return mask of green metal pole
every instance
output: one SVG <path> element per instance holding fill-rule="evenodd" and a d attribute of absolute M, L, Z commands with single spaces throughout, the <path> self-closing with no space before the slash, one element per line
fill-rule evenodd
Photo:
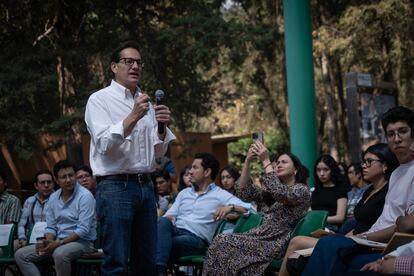
<path fill-rule="evenodd" d="M 284 0 L 283 4 L 285 27 L 285 43 L 288 97 L 290 125 L 290 133 L 291 151 L 300 158 L 302 162 L 310 171 L 310 185 L 313 186 L 313 166 L 316 159 L 316 151 L 317 147 L 316 140 L 316 131 L 315 100 L 312 43 L 310 5 L 310 0 Z"/>

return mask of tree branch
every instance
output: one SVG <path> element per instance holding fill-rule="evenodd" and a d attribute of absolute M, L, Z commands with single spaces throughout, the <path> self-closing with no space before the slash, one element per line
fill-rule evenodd
<path fill-rule="evenodd" d="M 37 37 L 33 43 L 33 46 L 36 46 L 38 42 L 48 35 L 54 28 L 56 24 L 58 18 L 55 16 L 52 24 L 49 28 L 47 27 L 49 20 L 46 23 L 45 28 L 45 32 Z"/>

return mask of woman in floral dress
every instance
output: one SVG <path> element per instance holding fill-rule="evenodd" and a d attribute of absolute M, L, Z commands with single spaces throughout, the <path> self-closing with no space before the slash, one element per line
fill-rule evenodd
<path fill-rule="evenodd" d="M 289 241 L 290 235 L 296 224 L 306 213 L 310 204 L 310 192 L 304 182 L 300 160 L 292 154 L 283 154 L 278 157 L 275 163 L 271 163 L 267 149 L 260 141 L 256 141 L 250 146 L 239 182 L 236 187 L 238 195 L 246 201 L 254 201 L 260 205 L 263 216 L 262 225 L 243 234 L 224 234 L 217 236 L 209 247 L 203 270 L 203 275 L 262 275 L 273 259 L 281 258 Z M 258 156 L 262 162 L 265 173 L 261 187 L 254 184 L 250 175 L 250 163 L 254 156 Z"/>

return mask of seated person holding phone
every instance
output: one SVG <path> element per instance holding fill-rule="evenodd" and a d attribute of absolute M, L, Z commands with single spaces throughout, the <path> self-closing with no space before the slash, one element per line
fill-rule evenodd
<path fill-rule="evenodd" d="M 65 159 L 55 164 L 53 172 L 56 179 L 61 188 L 50 196 L 49 203 L 49 210 L 46 216 L 46 220 L 47 226 L 45 232 L 45 239 L 38 245 L 32 245 L 21 248 L 15 252 L 15 260 L 21 272 L 26 276 L 41 276 L 40 272 L 34 262 L 45 259 L 53 259 L 57 276 L 71 276 L 71 261 L 79 258 L 82 254 L 94 251 L 93 243 L 96 238 L 96 225 L 95 200 L 92 194 L 85 188 L 76 182 L 75 169 L 74 165 Z"/>
<path fill-rule="evenodd" d="M 254 141 L 250 147 L 243 168 L 239 182 L 236 186 L 236 190 L 244 200 L 255 201 L 260 207 L 263 219 L 262 224 L 245 233 L 221 234 L 216 237 L 210 246 L 203 267 L 203 275 L 263 275 L 273 259 L 282 257 L 293 229 L 300 219 L 305 215 L 310 204 L 310 193 L 302 173 L 302 166 L 300 160 L 291 153 L 282 153 L 276 159 L 275 165 L 271 162 L 268 150 L 260 141 Z M 254 157 L 259 157 L 264 171 L 263 182 L 260 186 L 254 183 L 250 172 L 251 162 Z"/>

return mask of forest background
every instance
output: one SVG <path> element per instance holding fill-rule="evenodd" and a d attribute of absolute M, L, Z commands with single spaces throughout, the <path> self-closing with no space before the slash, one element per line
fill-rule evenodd
<path fill-rule="evenodd" d="M 81 134 L 86 132 L 84 121 L 84 109 L 89 95 L 107 85 L 112 77 L 109 67 L 109 58 L 112 51 L 121 41 L 133 39 L 140 43 L 145 64 L 141 88 L 151 94 L 159 88 L 166 92 L 166 100 L 173 114 L 172 130 L 181 131 L 206 131 L 215 134 L 243 134 L 263 129 L 272 152 L 289 149 L 289 128 L 285 63 L 283 5 L 281 0 L 268 1 L 264 0 L 248 1 L 191 0 L 163 1 L 52 0 L 48 1 L 32 0 L 10 1 L 0 0 L 0 43 L 2 50 L 0 59 L 0 143 L 23 159 L 28 159 L 36 146 L 37 137 L 43 133 L 65 134 L 69 157 L 74 160 L 81 160 Z M 378 80 L 396 83 L 399 103 L 409 107 L 414 107 L 414 2 L 407 0 L 359 1 L 351 0 L 335 0 L 329 1 L 311 0 L 311 7 L 318 138 L 319 151 L 332 154 L 339 160 L 348 160 L 347 125 L 343 75 L 350 71 L 370 73 Z M 245 139 L 230 145 L 231 162 L 240 165 L 249 142 Z"/>

